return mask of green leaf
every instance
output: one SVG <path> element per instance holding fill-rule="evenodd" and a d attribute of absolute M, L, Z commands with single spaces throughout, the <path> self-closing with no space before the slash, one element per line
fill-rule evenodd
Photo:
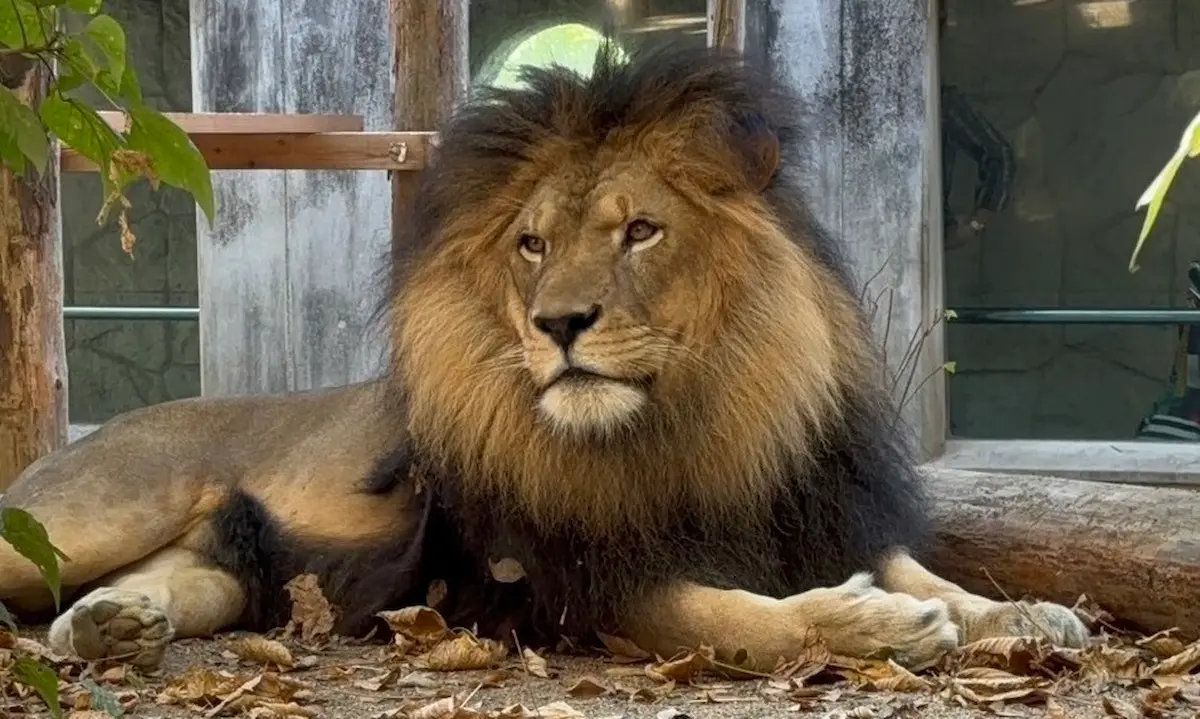
<path fill-rule="evenodd" d="M 53 545 L 43 525 L 27 512 L 18 508 L 6 507 L 0 510 L 0 537 L 7 541 L 17 552 L 31 561 L 39 568 L 54 597 L 56 609 L 60 609 L 61 576 L 57 557 L 67 560 L 66 555 Z"/>
<path fill-rule="evenodd" d="M 148 157 L 161 181 L 191 193 L 211 223 L 214 219 L 214 202 L 210 171 L 202 155 L 182 129 L 159 112 L 147 106 L 139 104 L 128 108 L 133 120 L 128 139 L 130 148 L 144 152 Z"/>
<path fill-rule="evenodd" d="M 80 682 L 89 694 L 91 707 L 102 711 L 115 718 L 120 717 L 125 713 L 119 701 L 112 693 L 89 678 Z"/>
<path fill-rule="evenodd" d="M 14 662 L 12 666 L 13 673 L 19 681 L 35 690 L 41 697 L 53 716 L 57 719 L 62 719 L 62 710 L 59 703 L 58 678 L 56 674 L 52 669 L 37 661 L 22 656 Z"/>
<path fill-rule="evenodd" d="M 103 168 L 108 167 L 108 161 L 114 151 L 125 145 L 120 135 L 89 106 L 76 100 L 53 94 L 40 105 L 40 114 L 43 122 L 65 145 L 77 151 Z"/>
<path fill-rule="evenodd" d="M 27 158 L 39 175 L 44 171 L 49 157 L 49 143 L 46 131 L 38 117 L 30 107 L 21 102 L 11 90 L 0 86 L 0 135 L 11 139 L 7 142 L 0 141 L 3 147 L 0 151 L 4 155 L 5 163 L 9 165 L 16 163 L 23 167 L 24 161 L 16 157 L 9 157 L 14 146 L 23 158 Z"/>
<path fill-rule="evenodd" d="M 0 46 L 6 46 L 10 48 L 45 48 L 48 44 L 47 31 L 54 33 L 56 14 L 54 8 L 39 8 L 28 0 L 2 0 L 0 4 Z"/>
<path fill-rule="evenodd" d="M 101 14 L 94 17 L 84 28 L 83 35 L 91 41 L 96 46 L 107 65 L 107 71 L 111 78 L 114 86 L 119 86 L 125 72 L 127 60 L 126 55 L 126 37 L 123 29 L 119 23 L 110 16 Z"/>
<path fill-rule="evenodd" d="M 120 97 L 133 103 L 141 104 L 143 100 L 139 82 L 133 67 L 131 63 L 126 63 L 124 72 L 119 86 L 116 90 L 116 94 Z"/>
<path fill-rule="evenodd" d="M 66 0 L 67 6 L 73 11 L 90 15 L 96 14 L 102 8 L 102 0 Z"/>
<path fill-rule="evenodd" d="M 1140 197 L 1136 205 L 1135 210 L 1147 205 L 1148 210 L 1129 262 L 1129 270 L 1132 274 L 1139 269 L 1137 258 L 1156 220 L 1167 193 L 1179 168 L 1186 157 L 1200 155 L 1200 114 L 1197 114 L 1185 130 L 1175 152 Z"/>
<path fill-rule="evenodd" d="M 16 633 L 17 629 L 14 617 L 12 615 L 2 603 L 0 603 L 0 623 L 7 627 L 10 632 Z"/>

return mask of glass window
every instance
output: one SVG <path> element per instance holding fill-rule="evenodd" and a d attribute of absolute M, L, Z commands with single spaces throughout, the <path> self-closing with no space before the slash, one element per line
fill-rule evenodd
<path fill-rule="evenodd" d="M 1200 4 L 1123 0 L 1033 0 L 999 3 L 942 0 L 940 72 L 943 156 L 946 304 L 960 315 L 947 326 L 947 358 L 957 366 L 949 381 L 951 437 L 1125 440 L 1140 439 L 1200 441 L 1200 318 L 1155 315 L 1155 311 L 1200 309 L 1200 236 L 1200 162 L 1183 166 L 1134 273 L 1127 267 L 1145 215 L 1134 204 L 1175 148 L 1182 130 L 1200 108 Z M 1111 310 L 1144 310 L 1121 325 Z M 1028 312 L 985 312 L 993 310 L 1072 310 L 1057 316 Z"/>
<path fill-rule="evenodd" d="M 142 180 L 126 192 L 132 206 L 129 215 L 137 241 L 131 259 L 122 249 L 114 212 L 102 226 L 95 223 L 102 199 L 98 174 L 64 173 L 61 179 L 65 306 L 198 306 L 195 206 L 188 194 L 163 185 L 156 193 Z M 200 393 L 198 323 L 188 321 L 66 319 L 65 326 L 67 346 L 69 419 L 72 424 L 100 423 L 125 410 Z M 126 33 L 129 57 L 138 74 L 145 101 L 161 111 L 191 111 L 189 0 L 108 0 L 104 9 L 121 23 Z M 103 107 L 102 100 L 90 95 L 86 99 Z"/>
<path fill-rule="evenodd" d="M 510 85 L 516 82 L 516 67 L 525 64 L 543 66 L 555 63 L 586 73 L 591 67 L 591 60 L 605 28 L 611 26 L 618 42 L 633 35 L 649 36 L 655 40 L 669 39 L 704 45 L 706 41 L 706 0 L 488 0 L 484 2 L 477 0 L 470 4 L 469 35 L 471 77 L 476 84 Z"/>

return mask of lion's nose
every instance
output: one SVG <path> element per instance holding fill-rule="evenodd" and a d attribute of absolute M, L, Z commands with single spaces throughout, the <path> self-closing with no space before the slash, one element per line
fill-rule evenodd
<path fill-rule="evenodd" d="M 600 316 L 600 305 L 593 305 L 587 312 L 573 312 L 554 316 L 544 315 L 535 315 L 532 321 L 537 328 L 551 338 L 564 350 L 568 350 L 579 335 L 594 325 Z"/>

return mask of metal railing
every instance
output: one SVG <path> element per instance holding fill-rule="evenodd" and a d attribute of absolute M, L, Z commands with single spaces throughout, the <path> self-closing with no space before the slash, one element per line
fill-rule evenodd
<path fill-rule="evenodd" d="M 1166 325 L 1200 323 L 1200 310 L 1178 309 L 1133 309 L 993 308 L 955 308 L 947 322 L 955 324 L 1051 324 Z M 64 306 L 63 313 L 64 319 L 87 320 L 159 320 L 198 321 L 200 314 L 199 307 L 169 306 L 150 307 L 140 306 Z"/>

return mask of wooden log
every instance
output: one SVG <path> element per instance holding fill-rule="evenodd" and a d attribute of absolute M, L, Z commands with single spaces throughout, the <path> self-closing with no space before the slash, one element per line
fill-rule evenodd
<path fill-rule="evenodd" d="M 65 444 L 67 435 L 66 382 L 67 374 L 63 317 L 63 271 L 59 217 L 57 153 L 53 152 L 43 175 L 19 178 L 0 165 L 0 494 L 32 462 Z M 51 76 L 44 64 L 25 65 L 23 80 L 4 72 L 6 85 L 11 85 L 20 100 L 34 107 L 45 98 Z"/>
<path fill-rule="evenodd" d="M 390 0 L 390 10 L 394 44 L 395 128 L 401 131 L 437 131 L 450 116 L 455 106 L 466 98 L 469 80 L 468 35 L 468 16 L 469 0 Z M 392 173 L 392 252 L 394 261 L 402 259 L 411 247 L 405 247 L 402 239 L 408 212 L 414 201 L 418 178 L 418 173 Z"/>
<path fill-rule="evenodd" d="M 709 46 L 723 48 L 740 52 L 744 50 L 746 30 L 746 0 L 707 0 L 707 41 Z"/>
<path fill-rule="evenodd" d="M 1200 576 L 1200 492 L 1181 488 L 1151 487 L 1030 475 L 998 474 L 925 467 L 926 486 L 933 500 L 936 540 L 925 560 L 929 569 L 971 591 L 998 599 L 1018 599 L 1024 594 L 1071 605 L 1084 593 L 1120 621 L 1149 632 L 1177 627 L 1190 639 L 1200 636 L 1200 602 L 1196 602 Z"/>

